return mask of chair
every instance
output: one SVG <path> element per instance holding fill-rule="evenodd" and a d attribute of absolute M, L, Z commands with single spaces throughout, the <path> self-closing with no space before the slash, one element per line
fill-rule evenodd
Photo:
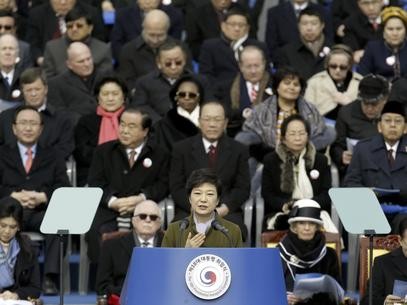
<path fill-rule="evenodd" d="M 365 236 L 360 236 L 360 257 L 359 280 L 359 287 L 360 295 L 363 296 L 366 291 L 367 281 L 370 275 L 369 272 L 369 238 Z M 373 237 L 373 260 L 377 257 L 385 254 L 399 247 L 398 235 L 389 235 L 385 237 Z"/>

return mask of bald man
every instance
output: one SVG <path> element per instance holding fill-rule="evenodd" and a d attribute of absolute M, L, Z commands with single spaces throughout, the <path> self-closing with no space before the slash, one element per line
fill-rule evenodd
<path fill-rule="evenodd" d="M 184 22 L 182 12 L 171 4 L 163 5 L 160 0 L 138 0 L 135 4 L 116 11 L 116 20 L 111 35 L 112 50 L 114 58 L 118 59 L 122 48 L 124 44 L 139 36 L 143 30 L 142 23 L 144 17 L 145 19 L 145 14 L 154 9 L 159 9 L 165 12 L 168 16 L 170 20 L 170 27 L 168 31 L 169 35 L 176 39 L 180 39 L 184 26 Z"/>
<path fill-rule="evenodd" d="M 17 102 L 21 101 L 22 99 L 21 91 L 19 89 L 19 78 L 22 71 L 21 67 L 16 66 L 18 56 L 19 52 L 18 42 L 14 35 L 10 34 L 3 34 L 0 38 L 0 107 L 0 111 L 10 107 L 15 107 Z"/>
<path fill-rule="evenodd" d="M 57 109 L 61 109 L 68 112 L 72 117 L 74 125 L 82 115 L 92 113 L 96 110 L 97 103 L 93 94 L 94 88 L 101 74 L 109 71 L 95 69 L 92 55 L 88 46 L 81 42 L 74 42 L 68 47 L 66 65 L 68 70 L 54 77 L 49 80 L 49 92 L 48 94 L 49 104 L 54 105 Z"/>
<path fill-rule="evenodd" d="M 103 242 L 101 250 L 96 280 L 96 290 L 99 295 L 104 295 L 108 296 L 112 294 L 120 295 L 121 289 L 126 275 L 132 252 L 134 247 L 160 247 L 163 236 L 161 229 L 160 231 L 162 220 L 161 211 L 156 203 L 150 200 L 146 200 L 135 206 L 132 222 L 133 230 L 121 237 L 111 239 Z"/>

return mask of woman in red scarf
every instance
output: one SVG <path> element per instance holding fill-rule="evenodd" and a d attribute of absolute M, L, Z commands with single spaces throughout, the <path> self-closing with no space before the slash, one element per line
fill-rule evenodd
<path fill-rule="evenodd" d="M 77 180 L 79 186 L 85 185 L 89 168 L 95 147 L 106 142 L 118 139 L 118 134 L 119 118 L 124 109 L 127 97 L 127 88 L 124 82 L 119 77 L 109 75 L 102 78 L 94 90 L 97 97 L 98 105 L 95 113 L 83 116 L 79 121 L 75 129 L 75 137 L 76 147 L 74 152 L 74 156 L 77 164 Z"/>

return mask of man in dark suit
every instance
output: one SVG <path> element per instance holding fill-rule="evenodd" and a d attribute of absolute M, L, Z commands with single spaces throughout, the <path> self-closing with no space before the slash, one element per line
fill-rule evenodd
<path fill-rule="evenodd" d="M 380 135 L 375 136 L 358 142 L 354 149 L 351 162 L 348 168 L 344 181 L 344 186 L 349 187 L 374 187 L 388 189 L 397 189 L 400 191 L 394 194 L 378 194 L 380 202 L 400 205 L 405 206 L 407 201 L 407 137 L 405 134 L 407 130 L 406 119 L 406 112 L 404 104 L 394 101 L 388 101 L 384 106 L 381 115 L 380 120 L 377 124 Z M 401 215 L 387 214 L 388 218 L 396 223 Z"/>
<path fill-rule="evenodd" d="M 182 141 L 174 145 L 172 155 L 170 175 L 170 189 L 172 197 L 175 203 L 176 213 L 175 220 L 181 219 L 190 214 L 190 205 L 185 188 L 185 184 L 192 171 L 197 169 L 210 167 L 214 168 L 222 183 L 223 190 L 219 205 L 216 210 L 219 215 L 239 225 L 242 231 L 242 235 L 245 239 L 247 235 L 247 229 L 243 223 L 242 205 L 249 198 L 250 186 L 250 181 L 248 165 L 248 152 L 245 146 L 226 136 L 224 132 L 227 125 L 227 120 L 222 103 L 211 101 L 201 105 L 199 122 L 202 133 Z"/>
<path fill-rule="evenodd" d="M 325 26 L 324 19 L 319 10 L 312 8 L 306 8 L 300 12 L 298 19 L 298 27 L 300 35 L 300 40 L 294 41 L 286 45 L 280 49 L 275 62 L 277 68 L 284 66 L 289 66 L 293 67 L 300 72 L 301 76 L 306 80 L 316 73 L 324 70 L 324 63 L 326 55 L 329 53 L 332 42 L 323 33 Z"/>
<path fill-rule="evenodd" d="M 169 154 L 163 149 L 157 146 L 155 142 L 149 139 L 148 135 L 152 121 L 147 113 L 139 109 L 128 108 L 121 114 L 119 126 L 119 140 L 108 142 L 97 147 L 95 151 L 89 172 L 88 181 L 89 186 L 99 187 L 103 188 L 103 195 L 91 228 L 87 235 L 89 246 L 88 254 L 92 262 L 98 261 L 101 234 L 119 229 L 124 230 L 131 228 L 130 219 L 136 205 L 144 200 L 149 199 L 158 202 L 166 197 L 168 193 Z"/>
<path fill-rule="evenodd" d="M 163 236 L 161 229 L 162 219 L 159 206 L 152 200 L 141 201 L 135 208 L 132 219 L 133 230 L 120 237 L 106 240 L 102 243 L 101 254 L 99 261 L 96 279 L 96 291 L 98 295 L 105 295 L 108 297 L 113 294 L 119 296 L 126 276 L 132 253 L 134 247 L 160 247 Z"/>
<path fill-rule="evenodd" d="M 24 100 L 24 104 L 35 108 L 41 112 L 44 126 L 38 141 L 41 146 L 46 147 L 53 147 L 65 160 L 71 155 L 75 146 L 73 136 L 73 126 L 71 120 L 68 116 L 47 103 L 47 94 L 48 88 L 46 79 L 40 68 L 29 68 L 22 73 L 20 79 L 20 85 Z M 12 126 L 16 109 L 12 108 L 0 113 L 0 145 L 10 145 L 15 144 L 16 138 L 12 130 Z"/>
<path fill-rule="evenodd" d="M 20 202 L 24 209 L 24 221 L 23 230 L 39 232 L 40 226 L 46 210 L 48 201 L 56 188 L 69 186 L 68 176 L 67 178 L 65 163 L 63 159 L 59 157 L 55 150 L 51 147 L 43 147 L 37 142 L 43 129 L 42 115 L 35 108 L 28 106 L 22 106 L 16 111 L 13 123 L 13 129 L 17 142 L 11 145 L 0 146 L 0 197 L 11 196 Z M 45 240 L 45 256 L 43 290 L 44 294 L 54 294 L 57 292 L 55 283 L 58 278 L 59 270 L 59 239 L 54 235 L 46 235 Z"/>
<path fill-rule="evenodd" d="M 167 33 L 174 38 L 181 39 L 181 35 L 184 28 L 184 21 L 181 11 L 170 4 L 166 5 L 162 4 L 160 0 L 152 0 L 148 1 L 144 0 L 137 0 L 137 3 L 129 7 L 123 8 L 117 11 L 115 23 L 111 35 L 111 40 L 113 55 L 115 59 L 119 58 L 122 46 L 126 43 L 140 35 L 142 31 L 142 22 L 145 14 L 154 9 L 159 9 L 165 12 L 170 19 L 170 27 Z"/>
<path fill-rule="evenodd" d="M 42 65 L 43 61 L 43 52 L 46 44 L 49 40 L 61 37 L 66 31 L 66 26 L 64 18 L 73 7 L 80 7 L 87 11 L 92 15 L 93 29 L 92 35 L 101 40 L 105 40 L 105 31 L 100 12 L 95 8 L 83 1 L 71 0 L 62 1 L 58 0 L 49 0 L 44 3 L 31 9 L 28 20 L 27 40 L 30 44 L 32 49 L 34 61 L 39 65 Z"/>

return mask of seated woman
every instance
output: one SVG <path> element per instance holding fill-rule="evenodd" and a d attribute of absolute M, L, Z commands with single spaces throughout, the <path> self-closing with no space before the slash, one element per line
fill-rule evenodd
<path fill-rule="evenodd" d="M 312 199 L 319 202 L 324 211 L 330 212 L 331 204 L 328 191 L 331 186 L 331 176 L 326 156 L 317 152 L 314 146 L 309 140 L 310 128 L 308 123 L 302 116 L 295 114 L 285 119 L 281 126 L 281 141 L 274 152 L 269 153 L 264 159 L 264 164 L 262 182 L 262 196 L 265 202 L 265 214 L 270 216 L 277 216 L 288 213 L 294 201 L 301 199 Z M 278 229 L 287 229 L 284 227 L 275 227 L 274 224 L 276 217 L 272 217 L 267 220 L 267 230 Z M 329 219 L 329 215 L 325 212 L 324 219 Z"/>
<path fill-rule="evenodd" d="M 41 295 L 40 275 L 39 266 L 35 252 L 31 247 L 29 241 L 20 234 L 23 222 L 23 209 L 19 202 L 11 197 L 6 197 L 0 200 L 0 293 L 0 300 L 31 300 L 36 299 Z"/>
<path fill-rule="evenodd" d="M 402 297 L 393 295 L 394 280 L 407 281 L 407 219 L 403 219 L 400 223 L 398 230 L 400 247 L 385 255 L 379 256 L 375 259 L 372 272 L 373 282 L 373 305 L 388 305 L 398 303 L 405 304 L 406 300 L 403 303 L 404 296 Z M 369 298 L 367 292 L 361 302 L 362 305 L 368 305 Z"/>
<path fill-rule="evenodd" d="M 108 75 L 101 79 L 95 88 L 95 95 L 97 96 L 98 106 L 95 113 L 82 116 L 79 121 L 75 129 L 75 139 L 76 147 L 73 153 L 77 164 L 77 172 L 78 186 L 86 185 L 88 172 L 95 148 L 99 145 L 109 141 L 118 139 L 119 118 L 125 107 L 124 106 L 126 102 L 128 90 L 125 84 L 119 77 Z"/>
<path fill-rule="evenodd" d="M 154 137 L 161 146 L 166 147 L 168 151 L 171 151 L 173 144 L 188 137 L 196 135 L 199 131 L 199 122 L 198 122 L 200 106 L 199 107 L 200 101 L 204 101 L 204 90 L 202 85 L 198 79 L 191 75 L 186 75 L 177 80 L 170 91 L 169 95 L 174 107 L 168 111 L 166 115 L 153 126 Z"/>
<path fill-rule="evenodd" d="M 340 107 L 348 104 L 357 99 L 359 82 L 363 77 L 358 73 L 352 72 L 353 64 L 353 54 L 351 49 L 347 46 L 342 44 L 332 46 L 330 53 L 326 56 L 325 63 L 325 70 L 314 75 L 308 80 L 307 86 L 304 97 L 309 102 L 315 105 L 322 116 L 336 121 L 337 114 Z"/>
<path fill-rule="evenodd" d="M 390 80 L 394 80 L 403 77 L 407 77 L 407 48 L 406 41 L 407 19 L 407 12 L 399 7 L 390 6 L 383 10 L 381 15 L 383 30 L 383 39 L 368 42 L 366 46 L 364 54 L 357 69 L 360 74 L 365 75 L 370 73 L 375 74 L 379 74 Z"/>
<path fill-rule="evenodd" d="M 210 169 L 203 168 L 193 171 L 187 181 L 186 185 L 186 189 L 191 206 L 191 213 L 189 217 L 179 221 L 170 224 L 163 238 L 162 247 L 242 247 L 242 238 L 240 228 L 235 224 L 220 217 L 215 210 L 219 203 L 219 199 L 221 196 L 221 183 L 216 174 Z"/>
<path fill-rule="evenodd" d="M 294 285 L 296 274 L 313 273 L 327 274 L 334 278 L 338 283 L 340 280 L 340 275 L 338 259 L 335 250 L 326 246 L 325 236 L 321 230 L 323 223 L 320 216 L 320 206 L 316 201 L 309 199 L 301 199 L 294 204 L 288 221 L 290 225 L 290 229 L 287 234 L 278 245 L 283 267 L 283 271 L 287 292 L 287 298 L 288 304 L 292 305 L 302 300 L 293 294 Z"/>

